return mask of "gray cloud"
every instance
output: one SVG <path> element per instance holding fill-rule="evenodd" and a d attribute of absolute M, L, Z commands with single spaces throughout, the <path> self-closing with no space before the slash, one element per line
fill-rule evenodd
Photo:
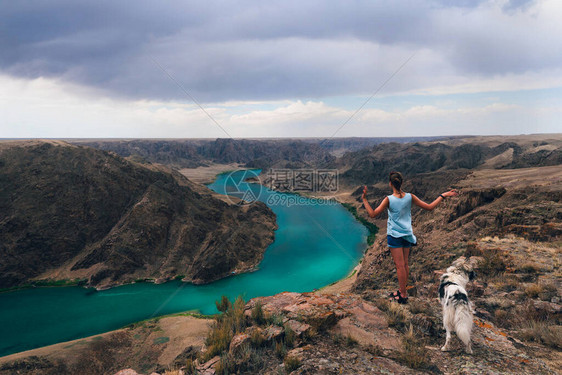
<path fill-rule="evenodd" d="M 424 87 L 447 76 L 483 77 L 560 67 L 562 60 L 560 34 L 531 24 L 530 28 L 518 28 L 514 18 L 531 9 L 528 1 L 512 0 L 504 4 L 499 22 L 496 15 L 490 15 L 498 6 L 481 1 L 462 1 L 451 7 L 443 0 L 383 2 L 367 1 L 334 2 L 310 1 L 257 2 L 175 1 L 160 2 L 72 1 L 49 1 L 3 2 L 0 16 L 0 71 L 12 75 L 33 78 L 41 76 L 53 77 L 106 90 L 109 95 L 159 99 L 184 98 L 182 94 L 152 62 L 154 57 L 196 97 L 203 101 L 287 98 L 358 94 L 371 92 L 414 51 L 426 51 L 426 59 L 416 59 L 410 73 L 404 72 L 407 82 L 398 80 L 389 90 L 409 90 Z"/>

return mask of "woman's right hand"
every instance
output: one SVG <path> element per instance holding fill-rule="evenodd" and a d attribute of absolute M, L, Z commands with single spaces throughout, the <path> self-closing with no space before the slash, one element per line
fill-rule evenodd
<path fill-rule="evenodd" d="M 367 186 L 364 186 L 362 197 L 362 199 L 365 199 L 366 198 L 367 190 Z"/>

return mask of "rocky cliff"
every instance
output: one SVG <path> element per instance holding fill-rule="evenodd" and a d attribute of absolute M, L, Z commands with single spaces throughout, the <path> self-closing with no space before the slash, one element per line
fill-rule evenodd
<path fill-rule="evenodd" d="M 37 281 L 80 280 L 90 286 L 103 287 L 145 279 L 163 280 L 178 277 L 198 283 L 204 283 L 255 267 L 260 261 L 267 246 L 272 242 L 276 226 L 274 214 L 262 203 L 244 207 L 228 204 L 212 195 L 208 189 L 193 184 L 179 174 L 160 166 L 136 164 L 114 154 L 61 142 L 30 141 L 26 142 L 4 142 L 0 148 L 0 288 L 19 286 Z"/>

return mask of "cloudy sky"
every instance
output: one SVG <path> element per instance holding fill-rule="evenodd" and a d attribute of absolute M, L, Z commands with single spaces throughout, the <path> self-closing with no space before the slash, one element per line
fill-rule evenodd
<path fill-rule="evenodd" d="M 19 137 L 228 137 L 426 136 L 431 135 L 544 133 L 562 131 L 562 2 L 557 0 L 468 0 L 451 2 L 443 0 L 359 1 L 124 1 L 24 0 L 0 2 L 0 138 Z"/>

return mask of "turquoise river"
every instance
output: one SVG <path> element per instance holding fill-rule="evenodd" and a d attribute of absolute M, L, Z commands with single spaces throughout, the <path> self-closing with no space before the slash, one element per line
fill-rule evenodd
<path fill-rule="evenodd" d="M 196 310 L 204 314 L 216 313 L 215 301 L 224 295 L 232 299 L 241 294 L 246 300 L 258 296 L 272 295 L 284 291 L 305 292 L 320 288 L 345 277 L 358 263 L 366 248 L 367 230 L 340 204 L 325 204 L 305 198 L 269 190 L 256 183 L 248 184 L 239 180 L 248 172 L 238 171 L 233 174 L 222 174 L 208 187 L 221 194 L 244 188 L 264 202 L 276 213 L 279 228 L 275 233 L 275 240 L 267 249 L 258 270 L 228 277 L 206 285 L 196 285 L 174 281 L 158 285 L 144 282 L 121 286 L 102 291 L 77 287 L 48 287 L 32 288 L 0 293 L 0 356 L 88 336 L 120 328 L 131 323 L 149 318 L 183 311 Z"/>

